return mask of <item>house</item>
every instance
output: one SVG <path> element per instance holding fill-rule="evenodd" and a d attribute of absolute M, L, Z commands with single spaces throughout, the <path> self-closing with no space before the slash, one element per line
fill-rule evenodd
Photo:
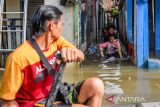
<path fill-rule="evenodd" d="M 53 5 L 59 7 L 63 12 L 63 31 L 62 35 L 72 43 L 82 50 L 85 51 L 88 46 L 92 43 L 98 43 L 99 38 L 102 34 L 102 30 L 107 24 L 107 11 L 110 11 L 113 5 L 118 4 L 120 12 L 116 21 L 112 21 L 117 23 L 117 27 L 120 32 L 120 38 L 123 43 L 126 47 L 131 57 L 131 60 L 137 67 L 160 68 L 159 60 L 160 58 L 160 10 L 160 0 L 1 0 L 0 3 L 0 37 L 0 65 L 4 66 L 6 58 L 8 55 L 8 53 L 12 51 L 21 44 L 27 39 L 29 39 L 31 34 L 29 24 L 30 26 L 30 20 L 34 12 L 39 5 Z"/>
<path fill-rule="evenodd" d="M 77 13 L 78 13 L 77 5 L 62 5 L 62 2 L 67 0 L 1 0 L 0 3 L 0 56 L 1 58 L 0 65 L 4 67 L 6 58 L 11 51 L 12 51 L 21 44 L 27 39 L 30 39 L 31 35 L 30 26 L 30 21 L 32 17 L 33 13 L 34 13 L 38 6 L 43 5 L 51 5 L 56 6 L 62 10 L 63 12 L 63 28 L 62 36 L 66 38 L 67 40 L 76 45 L 78 45 L 78 40 L 74 39 L 77 38 L 79 38 L 79 32 L 78 34 L 79 29 L 78 25 L 79 21 L 78 18 L 79 18 Z M 75 1 L 73 0 L 74 2 L 75 4 Z"/>
<path fill-rule="evenodd" d="M 119 28 L 121 32 L 122 38 L 127 45 L 128 45 L 128 49 L 131 55 L 132 62 L 138 67 L 145 68 L 143 67 L 152 68 L 160 68 L 160 25 L 159 27 L 160 19 L 160 1 L 158 0 L 120 0 L 121 4 L 120 8 L 121 10 L 120 17 L 119 15 L 120 24 Z"/>

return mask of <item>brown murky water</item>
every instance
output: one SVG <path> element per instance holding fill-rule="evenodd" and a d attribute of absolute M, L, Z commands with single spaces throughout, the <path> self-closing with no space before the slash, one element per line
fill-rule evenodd
<path fill-rule="evenodd" d="M 78 64 L 71 64 L 67 65 L 63 78 L 63 81 L 72 83 L 81 80 L 91 77 L 97 77 L 103 80 L 105 87 L 105 94 L 103 99 L 103 103 L 102 107 L 108 107 L 113 106 L 116 104 L 138 103 L 141 102 L 143 103 L 148 102 L 159 102 L 160 100 L 160 70 L 159 70 L 137 69 L 134 65 L 133 67 L 130 63 L 127 63 L 130 61 L 125 61 L 120 63 L 118 62 L 113 64 L 107 64 L 101 65 L 101 62 L 97 60 L 93 61 L 82 63 L 81 69 Z M 2 72 L 0 72 L 0 77 L 1 79 Z M 114 99 L 109 99 L 109 96 L 110 97 Z M 146 106 L 149 107 L 151 106 Z"/>
<path fill-rule="evenodd" d="M 77 66 L 71 67 L 68 66 L 64 74 L 64 81 L 70 82 L 74 82 L 91 77 L 97 77 L 103 80 L 105 87 L 105 94 L 103 100 L 103 107 L 107 107 L 114 106 L 114 104 L 123 104 L 140 103 L 159 102 L 160 100 L 160 70 L 159 70 L 137 69 L 134 65 L 133 67 L 129 62 L 128 64 L 129 61 L 108 65 L 108 64 L 103 65 L 102 66 L 100 61 L 91 61 L 93 62 L 84 63 L 81 68 L 77 68 Z M 114 100 L 110 98 L 109 97 L 115 98 L 114 99 Z M 160 102 L 158 106 L 159 107 L 160 107 Z M 146 106 L 149 107 L 154 107 L 152 106 Z M 114 102 L 109 102 L 109 101 L 113 101 Z M 108 99 L 108 100 L 105 99 L 109 98 Z M 132 106 L 127 106 L 130 107 Z"/>

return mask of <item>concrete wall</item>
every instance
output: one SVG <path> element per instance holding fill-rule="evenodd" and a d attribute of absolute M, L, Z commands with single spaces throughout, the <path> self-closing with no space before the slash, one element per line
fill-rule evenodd
<path fill-rule="evenodd" d="M 19 1 L 21 0 L 6 0 L 6 11 L 15 12 L 20 11 L 20 2 Z M 14 18 L 12 17 L 18 18 L 21 16 L 16 14 L 12 14 L 7 16 L 12 18 Z"/>
<path fill-rule="evenodd" d="M 80 20 L 79 9 L 79 5 L 78 4 L 74 6 L 74 24 L 73 22 L 74 26 L 73 29 L 74 33 L 74 37 L 75 45 L 78 47 L 81 47 L 79 46 L 80 44 L 79 30 L 79 26 Z"/>
<path fill-rule="evenodd" d="M 63 15 L 63 23 L 62 36 L 64 37 L 69 41 L 73 43 L 74 43 L 73 29 L 73 25 L 74 17 L 73 19 L 74 13 L 74 8 L 72 7 L 68 7 L 60 6 L 60 0 L 45 0 L 44 3 L 46 5 L 50 5 L 57 6 L 61 11 L 62 9 Z"/>

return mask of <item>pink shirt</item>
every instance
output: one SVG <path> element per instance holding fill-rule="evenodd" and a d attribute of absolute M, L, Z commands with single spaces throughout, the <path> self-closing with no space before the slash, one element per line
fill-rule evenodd
<path fill-rule="evenodd" d="M 121 45 L 120 44 L 118 40 L 117 38 L 116 41 L 115 39 L 113 43 L 112 43 L 109 41 L 99 45 L 99 48 L 106 48 L 107 46 L 107 54 L 111 54 L 115 53 L 115 49 L 113 48 L 117 48 Z"/>
<path fill-rule="evenodd" d="M 115 47 L 118 48 L 118 46 L 120 46 L 119 40 L 117 38 L 112 44 L 110 41 L 103 43 L 99 45 L 99 48 L 104 48 L 108 46 L 110 44 L 111 44 Z"/>

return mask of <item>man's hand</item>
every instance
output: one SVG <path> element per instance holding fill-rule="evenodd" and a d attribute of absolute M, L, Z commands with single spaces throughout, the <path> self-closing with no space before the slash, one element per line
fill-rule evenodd
<path fill-rule="evenodd" d="M 62 60 L 65 62 L 79 62 L 84 60 L 84 54 L 79 50 L 75 48 L 62 48 L 61 51 Z"/>

